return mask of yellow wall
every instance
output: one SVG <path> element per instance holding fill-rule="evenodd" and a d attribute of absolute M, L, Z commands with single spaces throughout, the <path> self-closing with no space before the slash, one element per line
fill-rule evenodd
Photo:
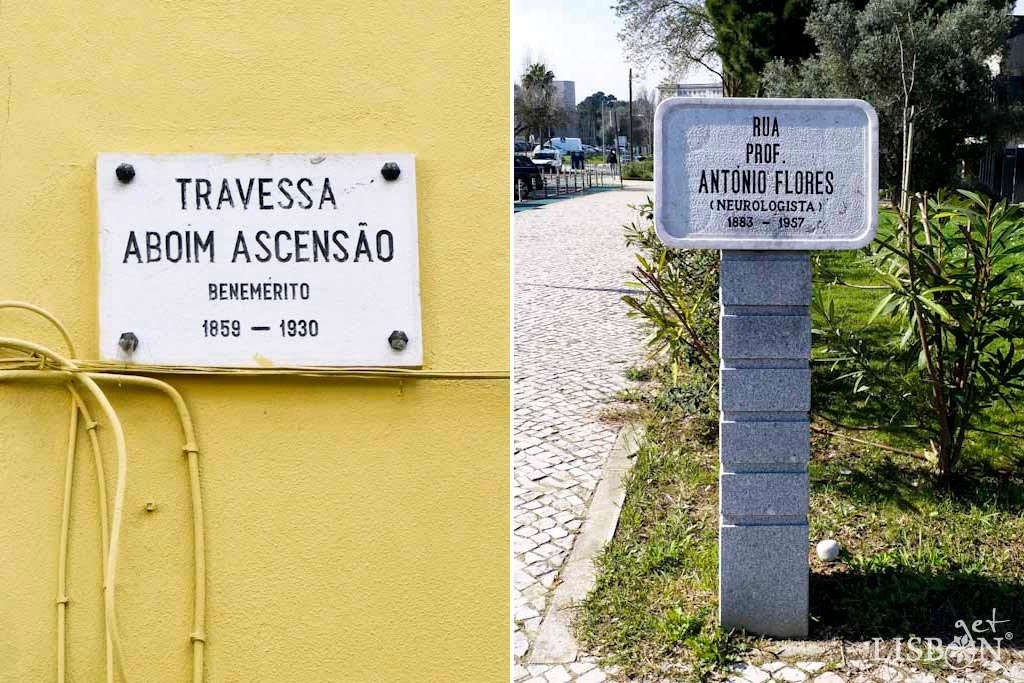
<path fill-rule="evenodd" d="M 98 3 L 3 2 L 0 22 L 0 298 L 32 300 L 56 313 L 68 325 L 84 358 L 96 358 L 97 286 L 95 155 L 100 152 L 410 151 L 417 155 L 422 300 L 426 369 L 503 370 L 509 363 L 507 3 L 415 0 L 323 2 L 106 2 Z M 197 418 L 208 540 L 207 681 L 507 681 L 509 382 L 172 377 Z M 192 586 L 190 506 L 180 433 L 169 405 L 156 395 L 113 387 L 108 390 L 126 427 L 130 461 L 118 587 L 118 611 L 131 681 L 188 681 Z M 60 388 L 0 385 L 0 680 L 55 680 L 57 555 L 67 416 L 66 395 Z M 103 638 L 96 487 L 84 436 L 74 479 L 69 579 L 69 679 L 102 680 Z M 30 338 L 59 350 L 59 337 L 21 312 L 0 310 L 0 335 Z M 109 488 L 114 486 L 110 429 L 103 430 Z"/>

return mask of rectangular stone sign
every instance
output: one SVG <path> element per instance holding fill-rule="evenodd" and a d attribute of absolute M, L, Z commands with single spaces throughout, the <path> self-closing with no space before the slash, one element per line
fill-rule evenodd
<path fill-rule="evenodd" d="M 655 225 L 660 238 L 669 246 L 692 248 L 764 250 L 854 249 L 869 243 L 875 235 L 878 210 L 878 126 L 876 112 L 864 101 L 843 99 L 673 98 L 661 102 L 655 116 Z"/>
<path fill-rule="evenodd" d="M 99 351 L 104 360 L 165 365 L 249 367 L 296 366 L 417 366 L 422 364 L 415 159 L 411 153 L 346 155 L 334 154 L 100 154 L 97 160 L 100 272 Z"/>
<path fill-rule="evenodd" d="M 655 127 L 655 228 L 661 240 L 670 247 L 720 249 L 719 618 L 722 627 L 781 637 L 804 637 L 808 630 L 808 557 L 810 358 L 811 249 L 857 249 L 874 238 L 878 212 L 877 118 L 871 106 L 859 100 L 721 99 L 673 98 L 658 106 Z"/>

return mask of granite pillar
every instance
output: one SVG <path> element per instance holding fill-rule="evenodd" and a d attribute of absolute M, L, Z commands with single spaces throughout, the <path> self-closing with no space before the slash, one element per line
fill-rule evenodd
<path fill-rule="evenodd" d="M 808 482 L 810 382 L 810 317 L 811 275 L 809 255 L 807 251 L 750 251 L 724 250 L 721 254 L 720 289 L 720 491 L 719 612 L 722 627 L 777 637 L 805 637 L 808 627 Z"/>

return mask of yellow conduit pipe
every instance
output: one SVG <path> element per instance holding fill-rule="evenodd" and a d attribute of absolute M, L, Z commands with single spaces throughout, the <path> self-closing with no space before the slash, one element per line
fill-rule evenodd
<path fill-rule="evenodd" d="M 182 396 L 173 386 L 151 377 L 102 373 L 85 373 L 96 380 L 141 387 L 160 391 L 170 399 L 176 409 L 185 441 L 183 448 L 188 460 L 193 519 L 194 545 L 194 596 L 192 645 L 193 649 L 193 683 L 201 683 L 203 679 L 203 663 L 205 639 L 205 602 L 206 582 L 204 521 L 198 459 L 199 453 L 193 421 Z"/>
<path fill-rule="evenodd" d="M 62 336 L 64 341 L 68 348 L 69 353 L 72 358 L 76 357 L 77 353 L 69 333 L 62 323 L 54 316 L 43 308 L 27 302 L 12 300 L 0 300 L 0 309 L 9 308 L 20 309 L 33 312 L 47 320 L 55 326 Z"/>
<path fill-rule="evenodd" d="M 101 540 L 102 565 L 105 569 L 108 559 L 108 551 L 109 535 L 107 499 L 104 470 L 102 456 L 96 431 L 97 423 L 93 420 L 89 410 L 72 383 L 68 383 L 68 388 L 85 422 L 87 432 L 94 458 L 94 466 L 97 482 L 97 492 L 99 500 L 99 509 Z M 105 650 L 106 678 L 108 683 L 113 683 L 113 644 L 109 633 L 105 633 Z"/>
<path fill-rule="evenodd" d="M 122 679 L 127 680 L 124 671 L 123 652 L 117 627 L 115 608 L 115 595 L 117 556 L 125 493 L 127 470 L 127 450 L 122 425 L 105 394 L 91 377 L 84 373 L 79 373 L 74 363 L 45 347 L 34 343 L 12 338 L 0 337 L 0 348 L 7 348 L 47 358 L 58 364 L 62 370 L 70 371 L 73 379 L 78 382 L 92 395 L 110 423 L 114 436 L 118 463 L 114 499 L 114 507 L 111 519 L 109 545 L 104 581 L 104 597 L 105 619 L 108 635 L 112 639 L 115 657 Z"/>
<path fill-rule="evenodd" d="M 104 573 L 107 564 L 109 531 L 106 485 L 102 455 L 96 430 L 97 424 L 93 419 L 90 411 L 71 381 L 72 373 L 65 371 L 40 371 L 36 370 L 26 371 L 0 371 L 0 381 L 37 380 L 65 381 L 74 403 L 82 416 L 89 439 L 93 456 L 98 490 L 102 565 Z M 105 633 L 106 681 L 113 683 L 113 644 L 109 633 Z M 62 670 L 63 651 L 58 649 L 58 671 Z M 60 567 L 65 566 L 65 557 L 62 552 Z M 60 590 L 59 595 L 65 595 L 65 590 Z M 62 635 L 58 633 L 58 644 Z"/>
<path fill-rule="evenodd" d="M 66 640 L 65 634 L 66 611 L 68 600 L 66 592 L 67 588 L 66 573 L 71 494 L 78 426 L 78 408 L 72 394 L 70 402 L 70 419 L 68 445 L 66 460 L 60 536 L 58 574 L 57 617 L 57 659 L 58 681 L 62 683 L 66 680 L 66 664 L 65 660 Z"/>
<path fill-rule="evenodd" d="M 206 584 L 205 551 L 205 539 L 201 489 L 198 464 L 198 450 L 194 424 L 183 398 L 171 385 L 153 378 L 139 376 L 61 371 L 13 370 L 0 372 L 0 379 L 45 379 L 58 380 L 71 378 L 75 375 L 85 375 L 95 380 L 106 381 L 152 389 L 162 392 L 171 400 L 177 412 L 185 440 L 183 450 L 188 457 L 193 514 L 195 587 L 193 632 L 191 636 L 193 647 L 193 680 L 197 683 L 202 682 L 205 635 L 205 588 Z M 87 423 L 93 423 L 83 401 L 81 405 Z M 98 461 L 98 476 L 102 478 L 102 463 Z M 100 490 L 101 499 L 105 500 L 105 490 Z M 91 438 L 95 438 L 94 434 L 90 431 Z M 101 516 L 106 519 L 105 511 Z M 0 347 L 4 340 L 0 339 Z"/>
<path fill-rule="evenodd" d="M 63 683 L 67 676 L 67 626 L 66 615 L 68 604 L 68 535 L 71 522 L 71 483 L 68 479 L 74 470 L 75 445 L 69 445 L 65 485 L 65 501 L 62 506 L 60 522 L 60 544 L 57 597 L 57 681 Z M 102 567 L 106 568 L 106 545 L 109 536 L 108 517 L 106 513 L 106 482 L 103 472 L 102 456 L 99 450 L 99 440 L 96 436 L 96 426 L 85 403 L 72 382 L 68 382 L 68 389 L 71 399 L 72 414 L 70 431 L 77 446 L 78 434 L 78 414 L 84 418 L 92 450 L 93 462 L 96 472 L 96 482 L 99 498 L 100 539 L 102 559 Z M 26 301 L 0 300 L 0 308 L 17 308 L 35 313 L 47 321 L 60 333 L 72 358 L 78 355 L 68 330 L 56 317 L 46 309 Z M 106 681 L 114 683 L 114 653 L 110 633 L 105 635 Z"/>

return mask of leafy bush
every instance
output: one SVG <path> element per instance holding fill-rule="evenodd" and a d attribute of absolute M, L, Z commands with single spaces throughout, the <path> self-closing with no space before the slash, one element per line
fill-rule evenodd
<path fill-rule="evenodd" d="M 646 180 L 653 180 L 653 160 L 649 159 L 642 161 L 627 162 L 621 164 L 621 176 L 623 179 Z"/>
<path fill-rule="evenodd" d="M 659 356 L 677 368 L 681 364 L 712 377 L 718 372 L 718 252 L 711 250 L 682 250 L 666 248 L 656 236 L 653 221 L 653 203 L 649 198 L 645 205 L 637 207 L 638 219 L 626 227 L 626 244 L 637 250 L 637 266 L 632 273 L 634 281 L 626 284 L 644 292 L 639 296 L 627 295 L 622 300 L 632 309 L 630 315 L 643 318 L 652 332 L 647 342 L 653 356 Z"/>
<path fill-rule="evenodd" d="M 957 473 L 968 431 L 983 431 L 987 411 L 1000 401 L 1013 411 L 1013 401 L 1024 388 L 1024 355 L 1017 350 L 1024 333 L 1024 211 L 962 189 L 960 198 L 915 196 L 908 216 L 898 209 L 883 210 L 877 239 L 869 249 L 869 258 L 886 291 L 870 318 L 889 317 L 896 325 L 886 344 L 886 354 L 878 354 L 864 334 L 846 329 L 832 302 L 818 295 L 811 304 L 824 325 L 815 331 L 833 354 L 833 368 L 843 372 L 840 378 L 853 381 L 853 393 L 889 412 L 888 423 L 894 425 L 909 417 L 917 422 L 905 427 L 928 435 L 940 479 L 948 481 Z"/>

